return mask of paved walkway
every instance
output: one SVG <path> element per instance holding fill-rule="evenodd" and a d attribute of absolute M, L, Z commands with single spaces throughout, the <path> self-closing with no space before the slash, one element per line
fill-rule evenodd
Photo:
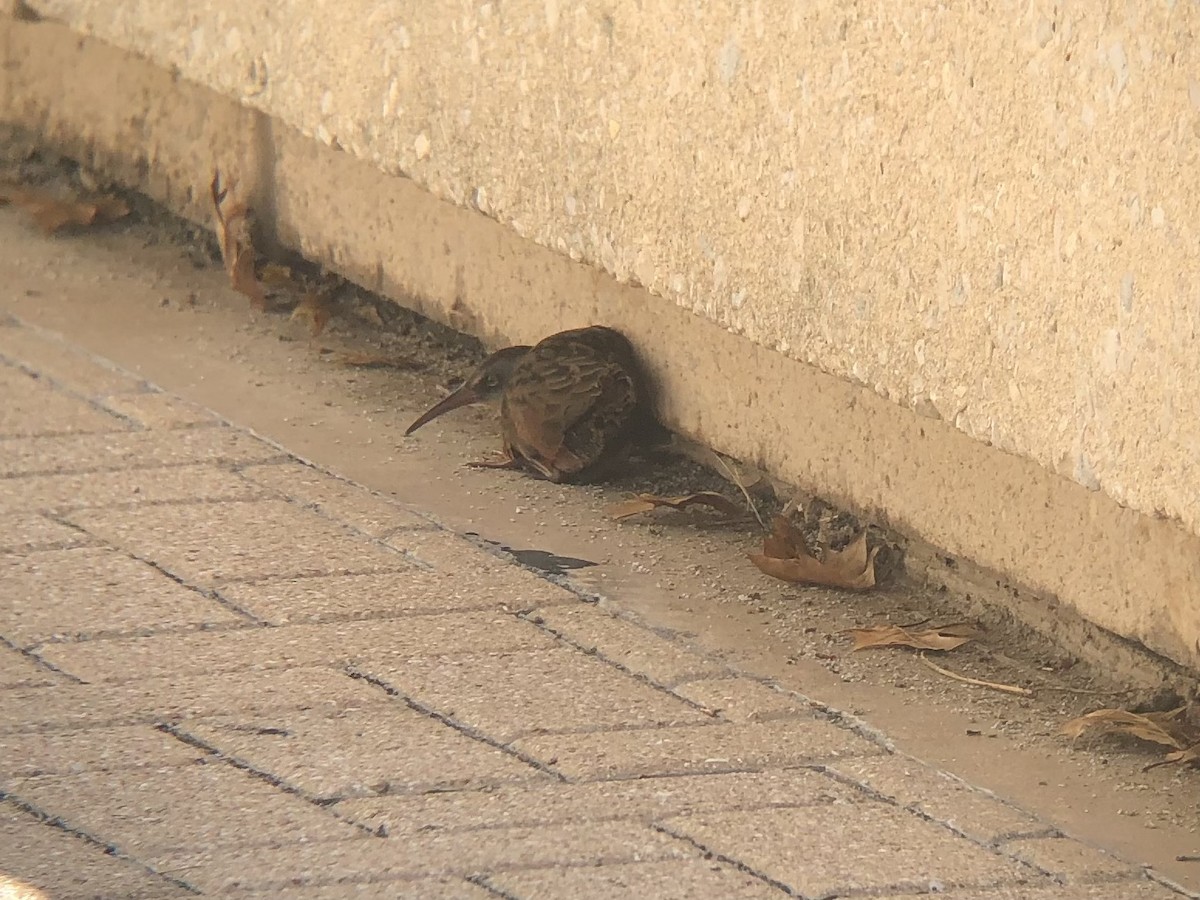
<path fill-rule="evenodd" d="M 834 711 L 754 681 L 441 529 L 421 514 L 298 461 L 283 450 L 16 321 L 0 323 L 0 897 L 19 896 L 18 881 L 51 897 L 414 898 L 641 898 L 900 897 L 932 892 L 957 900 L 1164 900 L 1177 895 L 1134 867 L 1059 835 L 1051 826 L 906 757 Z"/>

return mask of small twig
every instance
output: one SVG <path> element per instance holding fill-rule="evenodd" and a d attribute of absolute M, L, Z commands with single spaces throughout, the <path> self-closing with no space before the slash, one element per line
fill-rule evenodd
<path fill-rule="evenodd" d="M 1200 862 L 1200 854 L 1180 854 L 1175 857 L 1175 860 L 1181 862 Z"/>
<path fill-rule="evenodd" d="M 917 657 L 927 667 L 944 676 L 960 682 L 1016 695 L 1030 697 L 1034 695 L 1033 691 L 1022 687 L 976 679 L 953 672 L 937 665 L 928 659 L 923 653 Z"/>
<path fill-rule="evenodd" d="M 764 531 L 768 530 L 767 526 L 760 514 L 757 507 L 748 491 L 724 459 L 719 453 L 713 452 L 713 456 L 723 469 L 728 479 L 736 485 L 742 493 L 752 513 Z"/>

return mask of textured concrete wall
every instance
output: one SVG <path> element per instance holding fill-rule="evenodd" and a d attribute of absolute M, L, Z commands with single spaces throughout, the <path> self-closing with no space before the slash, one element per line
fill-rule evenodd
<path fill-rule="evenodd" d="M 772 348 L 851 380 L 1148 513 L 1175 517 L 1200 532 L 1200 386 L 1193 347 L 1200 322 L 1200 5 L 1193 2 L 850 3 L 828 0 L 801 3 L 520 0 L 481 3 L 377 2 L 370 0 L 223 0 L 204 7 L 166 0 L 30 0 L 36 11 L 154 60 L 461 204 L 471 205 L 545 246 L 597 265 Z"/>

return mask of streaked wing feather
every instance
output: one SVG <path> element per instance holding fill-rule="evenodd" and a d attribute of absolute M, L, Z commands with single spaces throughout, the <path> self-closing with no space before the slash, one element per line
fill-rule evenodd
<path fill-rule="evenodd" d="M 535 347 L 514 371 L 504 393 L 502 412 L 506 441 L 548 477 L 573 475 L 596 462 L 625 427 L 632 408 L 638 404 L 638 388 L 622 360 L 616 359 L 594 340 L 578 340 L 569 332 L 568 339 L 548 340 Z"/>

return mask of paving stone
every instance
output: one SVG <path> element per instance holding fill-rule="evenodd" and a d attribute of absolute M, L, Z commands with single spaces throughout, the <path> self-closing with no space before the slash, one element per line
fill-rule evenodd
<path fill-rule="evenodd" d="M 1052 874 L 1067 883 L 1076 883 L 1132 876 L 1141 872 L 1141 867 L 1136 867 L 1105 852 L 1069 838 L 1059 837 L 1022 839 L 1005 842 L 1002 846 L 1003 851 L 1014 855 Z"/>
<path fill-rule="evenodd" d="M 127 423 L 92 406 L 86 401 L 60 392 L 47 383 L 17 369 L 0 365 L 0 395 L 5 398 L 0 407 L 0 435 L 6 438 L 129 430 Z"/>
<path fill-rule="evenodd" d="M 289 461 L 275 464 L 250 467 L 244 470 L 245 476 L 256 483 L 279 491 L 306 504 L 310 504 L 329 517 L 351 525 L 375 537 L 380 537 L 399 527 L 430 528 L 431 521 L 408 511 L 404 507 L 361 486 L 353 484 L 296 461 Z"/>
<path fill-rule="evenodd" d="M 32 328 L 23 327 L 0 332 L 0 357 L 27 367 L 67 389 L 88 397 L 121 392 L 145 390 L 145 382 L 137 377 L 121 372 L 113 366 L 51 335 L 41 334 Z"/>
<path fill-rule="evenodd" d="M 513 868 L 589 865 L 677 858 L 696 855 L 692 846 L 635 823 L 612 822 L 586 825 L 561 825 L 550 828 L 500 828 L 405 837 L 397 840 L 368 837 L 352 841 L 293 844 L 270 852 L 233 847 L 149 857 L 151 862 L 165 870 L 187 872 L 189 883 L 211 892 L 253 888 L 264 890 L 310 882 L 426 875 L 471 874 Z"/>
<path fill-rule="evenodd" d="M 705 658 L 679 643 L 671 641 L 633 623 L 609 614 L 591 605 L 576 604 L 538 611 L 537 618 L 552 630 L 584 649 L 598 654 L 660 684 L 669 685 L 688 677 L 724 672 L 727 668 L 718 661 Z"/>
<path fill-rule="evenodd" d="M 553 638 L 512 614 L 484 611 L 390 619 L 196 632 L 45 645 L 38 654 L 59 668 L 88 682 L 117 682 L 180 675 L 318 665 L 362 665 L 369 661 L 368 672 L 378 667 L 406 667 L 408 658 L 429 655 L 507 651 L 552 646 Z"/>
<path fill-rule="evenodd" d="M 901 754 L 874 757 L 841 761 L 832 766 L 831 770 L 865 786 L 900 805 L 916 809 L 984 843 L 992 842 L 1000 836 L 1044 828 L 1043 824 L 1032 816 L 1003 802 L 988 792 L 972 787 L 961 780 Z"/>
<path fill-rule="evenodd" d="M 1044 826 L 1023 813 L 811 714 L 805 702 L 729 673 L 678 642 L 578 602 L 572 593 L 445 530 L 400 504 L 302 464 L 196 406 L 155 390 L 47 336 L 13 325 L 0 334 L 0 357 L 19 355 L 46 378 L 0 363 L 0 498 L 0 546 L 25 556 L 0 556 L 0 597 L 0 634 L 41 646 L 47 660 L 99 683 L 80 684 L 0 645 L 0 787 L 215 894 L 321 900 L 351 896 L 488 897 L 462 876 L 483 874 L 510 896 L 777 896 L 771 884 L 697 848 L 726 855 L 809 896 L 938 893 L 950 900 L 1162 900 L 1173 893 L 1136 877 L 1141 871 L 1070 839 L 1005 839 Z M 173 897 L 181 888 L 10 805 L 0 805 L 0 895 L 10 873 L 42 885 L 54 896 Z M 500 739 L 576 781 L 561 781 L 341 670 L 348 663 L 490 739 Z M 130 558 L 128 549 L 280 627 L 249 626 L 227 607 Z M 139 508 L 78 511 L 70 515 L 118 548 L 32 511 L 121 504 Z M 163 722 L 257 770 L 247 772 L 155 727 Z M 536 609 L 544 625 L 594 653 L 577 652 L 513 613 Z M 949 824 L 946 828 L 871 796 L 881 796 Z M 329 807 L 307 802 L 291 789 L 333 801 Z M 645 680 L 677 686 L 674 697 Z M 835 767 L 843 782 L 809 764 Z M 660 833 L 657 822 L 690 840 Z"/>
<path fill-rule="evenodd" d="M 254 715 L 222 716 L 185 722 L 182 729 L 226 754 L 321 798 L 368 796 L 383 792 L 459 789 L 508 780 L 537 778 L 539 770 L 492 746 L 473 739 L 427 715 L 415 712 L 399 700 L 387 700 L 373 705 L 333 713 L 302 710 L 284 710 Z"/>
<path fill-rule="evenodd" d="M 206 753 L 152 726 L 130 726 L 124 727 L 87 729 L 64 732 L 50 738 L 43 732 L 27 732 L 19 734 L 0 734 L 0 782 L 11 783 L 14 779 L 50 775 L 72 775 L 94 770 L 189 764 Z"/>
<path fill-rule="evenodd" d="M 786 896 L 782 891 L 755 876 L 718 862 L 694 857 L 660 862 L 532 870 L 494 874 L 488 877 L 487 882 L 507 894 L 525 900 L 558 900 L 569 897 L 591 897 L 609 900 L 645 900 L 691 900 L 702 897 L 717 898 L 724 900 L 774 900 Z"/>
<path fill-rule="evenodd" d="M 52 520 L 41 514 L 29 512 L 25 513 L 0 513 L 0 552 L 14 551 L 25 552 L 37 549 L 73 546 L 93 541 L 91 537 L 82 531 Z"/>
<path fill-rule="evenodd" d="M 648 823 L 687 812 L 793 805 L 843 804 L 862 801 L 862 794 L 812 769 L 793 769 L 784 771 L 737 773 L 565 784 L 532 781 L 522 785 L 502 785 L 488 789 L 346 800 L 337 805 L 338 812 L 375 830 L 383 825 L 391 836 L 476 827 L 550 825 L 555 823 L 634 819 Z"/>
<path fill-rule="evenodd" d="M 327 667 L 256 672 L 251 677 L 244 672 L 185 677 L 142 678 L 119 685 L 88 685 L 68 684 L 52 687 L 11 689 L 4 692 L 0 715 L 0 734 L 50 729 L 92 728 L 107 725 L 149 723 L 237 712 L 253 712 L 289 708 L 303 708 L 334 711 L 379 701 L 380 689 Z"/>
<path fill-rule="evenodd" d="M 45 823 L 11 803 L 0 803 L 0 897 L 19 900 L 23 897 L 10 880 L 45 891 L 44 900 L 91 900 L 99 897 L 135 900 L 166 900 L 195 896 L 174 882 L 152 874 L 135 862 L 107 854 L 103 847 L 64 830 Z"/>
<path fill-rule="evenodd" d="M 203 501 L 249 499 L 262 495 L 262 490 L 229 471 L 213 466 L 190 466 L 51 475 L 38 475 L 0 479 L 0 512 L 34 510 L 59 510 L 103 506 L 181 501 Z"/>
<path fill-rule="evenodd" d="M 913 814 L 882 803 L 854 804 L 852 816 L 846 813 L 850 807 L 820 806 L 695 814 L 669 819 L 663 824 L 673 833 L 685 835 L 708 851 L 739 862 L 807 897 L 839 896 L 849 892 L 865 892 L 903 885 L 931 889 L 936 886 L 987 886 L 1038 880 L 1030 869 L 975 844 Z"/>
<path fill-rule="evenodd" d="M 366 538 L 360 538 L 315 513 L 284 501 L 228 501 L 216 508 L 209 505 L 157 506 L 134 510 L 94 510 L 71 513 L 67 518 L 95 535 L 153 561 L 187 581 L 211 585 L 226 580 L 247 580 L 286 576 L 304 576 L 395 569 L 406 564 L 396 553 Z"/>
<path fill-rule="evenodd" d="M 302 841 L 345 840 L 363 832 L 317 806 L 254 775 L 223 763 L 209 763 L 153 769 L 143 768 L 89 773 L 72 776 L 46 776 L 11 783 L 11 795 L 67 823 L 73 829 L 104 836 L 121 850 L 153 864 L 154 855 L 207 847 L 264 847 Z"/>
<path fill-rule="evenodd" d="M 135 467 L 147 468 L 192 463 L 236 463 L 260 461 L 278 456 L 281 451 L 247 433 L 227 427 L 185 429 L 169 433 L 142 431 L 0 439 L 0 476 L 47 474 L 107 470 Z"/>
<path fill-rule="evenodd" d="M 349 881 L 331 885 L 285 888 L 270 888 L 265 891 L 234 891 L 224 895 L 230 900 L 260 900 L 268 897 L 272 900 L 496 900 L 495 893 L 461 878 L 429 878 L 425 879 L 380 881 L 368 883 Z"/>
<path fill-rule="evenodd" d="M 573 778 L 608 778 L 654 775 L 738 771 L 796 766 L 845 756 L 878 753 L 880 749 L 861 737 L 817 718 L 742 724 L 713 723 L 706 726 L 627 730 L 591 733 L 532 736 L 514 742 L 515 748 Z"/>
<path fill-rule="evenodd" d="M 0 606 L 0 633 L 19 646 L 30 647 L 52 638 L 83 637 L 98 633 L 193 625 L 226 625 L 246 621 L 215 601 L 181 585 L 149 565 L 107 548 L 83 547 L 72 549 L 43 551 L 21 556 L 0 554 L 0 594 L 9 600 Z"/>
<path fill-rule="evenodd" d="M 0 644 L 0 688 L 45 686 L 61 682 L 63 677 L 17 651 Z"/>
<path fill-rule="evenodd" d="M 578 603 L 577 598 L 554 585 L 521 572 L 514 567 L 512 574 L 481 576 L 470 566 L 457 573 L 433 573 L 414 566 L 400 571 L 374 574 L 325 576 L 224 585 L 218 590 L 221 596 L 259 618 L 274 625 L 399 615 L 412 612 L 425 613 L 494 609 L 515 611 L 557 603 Z"/>
<path fill-rule="evenodd" d="M 1046 886 L 1002 886 L 977 890 L 967 889 L 953 889 L 931 895 L 939 900 L 1182 900 L 1182 895 L 1161 885 L 1143 879 L 1136 881 L 1112 882 L 1100 885 Z M 872 895 L 872 900 L 915 900 L 913 893 Z"/>
<path fill-rule="evenodd" d="M 136 422 L 145 428 L 169 429 L 221 424 L 221 420 L 210 410 L 164 392 L 156 391 L 146 391 L 139 393 L 123 393 L 104 397 L 99 401 L 102 406 L 116 414 Z"/>
<path fill-rule="evenodd" d="M 811 717 L 812 711 L 802 699 L 792 696 L 749 678 L 739 677 L 728 677 L 690 681 L 673 686 L 674 693 L 716 712 L 724 719 L 736 722 L 755 722 L 790 716 Z"/>
<path fill-rule="evenodd" d="M 710 717 L 666 693 L 572 648 L 483 654 L 445 659 L 433 657 L 398 662 L 394 654 L 367 653 L 359 662 L 360 669 L 378 677 L 412 699 L 507 743 L 522 734 L 547 730 L 569 730 L 711 721 Z"/>

